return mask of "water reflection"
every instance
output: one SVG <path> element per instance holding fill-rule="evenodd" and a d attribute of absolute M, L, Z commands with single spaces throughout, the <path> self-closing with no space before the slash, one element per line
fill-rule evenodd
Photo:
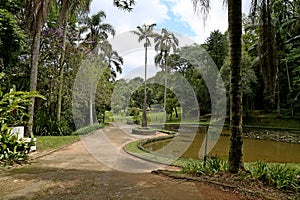
<path fill-rule="evenodd" d="M 288 163 L 300 163 L 300 144 L 293 144 L 289 143 L 255 139 L 243 138 L 243 142 L 244 162 L 253 162 L 258 161 Z M 180 137 L 174 137 L 176 138 L 150 143 L 145 145 L 144 147 L 150 150 L 158 152 L 167 155 L 178 156 L 178 153 L 181 152 L 181 147 L 185 147 L 190 144 L 186 150 L 181 157 L 185 158 L 202 159 L 205 151 L 201 147 L 205 137 L 205 131 L 200 131 L 193 137 L 188 137 L 191 132 L 185 131 L 186 132 L 181 132 Z M 229 136 L 221 135 L 215 146 L 211 150 L 208 155 L 215 156 L 225 159 L 227 159 L 228 154 L 229 150 Z M 164 148 L 172 141 L 172 148 Z"/>

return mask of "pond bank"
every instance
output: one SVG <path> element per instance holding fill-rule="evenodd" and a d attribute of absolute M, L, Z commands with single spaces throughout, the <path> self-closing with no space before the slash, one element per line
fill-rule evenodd
<path fill-rule="evenodd" d="M 273 127 L 253 126 L 245 125 L 243 128 L 243 137 L 253 139 L 268 140 L 282 142 L 292 143 L 296 144 L 300 144 L 300 129 L 294 128 L 280 128 L 276 127 L 272 128 Z M 164 129 L 177 132 L 179 128 L 182 129 L 188 130 L 195 131 L 199 132 L 202 129 L 208 126 L 210 124 L 185 124 L 171 123 L 167 123 L 163 125 L 163 128 Z M 229 126 L 228 124 L 225 124 L 223 128 L 222 135 L 230 135 Z M 157 125 L 153 125 L 153 127 L 156 127 Z M 162 125 L 159 125 L 161 127 Z"/>

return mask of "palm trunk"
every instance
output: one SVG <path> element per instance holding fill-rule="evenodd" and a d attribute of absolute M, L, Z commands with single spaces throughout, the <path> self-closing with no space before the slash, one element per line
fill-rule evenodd
<path fill-rule="evenodd" d="M 241 57 L 241 51 L 242 43 L 241 45 L 242 27 L 242 0 L 228 0 L 228 16 L 229 28 L 230 50 L 231 76 L 230 99 L 230 125 L 231 131 L 230 146 L 228 162 L 228 171 L 231 173 L 237 173 L 241 169 L 243 169 L 243 153 L 242 148 L 243 144 L 242 137 L 242 90 Z"/>
<path fill-rule="evenodd" d="M 145 77 L 143 78 L 145 78 L 144 83 L 144 98 L 143 107 L 142 122 L 142 127 L 147 127 L 147 116 L 146 112 L 147 102 L 147 93 L 146 88 L 147 68 L 147 44 L 145 44 L 145 74 L 144 72 Z M 147 39 L 146 40 L 147 42 Z"/>
<path fill-rule="evenodd" d="M 165 51 L 164 65 L 165 65 L 164 69 L 165 67 L 164 86 L 164 110 L 166 113 L 166 107 L 167 91 L 167 67 L 166 54 L 167 54 Z M 164 119 L 166 123 L 167 118 L 166 116 L 165 119 Z M 167 114 L 165 115 L 167 116 Z"/>
<path fill-rule="evenodd" d="M 93 97 L 92 93 L 90 93 L 89 104 L 89 116 L 90 114 L 89 118 L 90 120 L 89 124 L 92 125 L 93 125 L 94 122 L 93 117 Z"/>

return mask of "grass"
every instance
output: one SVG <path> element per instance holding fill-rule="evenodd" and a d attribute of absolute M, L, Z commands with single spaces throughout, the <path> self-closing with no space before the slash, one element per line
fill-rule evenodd
<path fill-rule="evenodd" d="M 36 136 L 37 140 L 37 150 L 47 150 L 56 149 L 68 144 L 72 143 L 79 140 L 81 135 L 84 135 L 89 133 L 95 130 L 99 129 L 106 125 L 95 123 L 97 124 L 92 124 L 94 125 L 84 127 L 72 133 L 72 135 L 68 136 Z"/>
<path fill-rule="evenodd" d="M 74 142 L 79 140 L 79 136 L 74 135 L 72 136 L 36 136 L 37 140 L 37 150 L 49 150 L 58 148 L 63 146 Z"/>
<path fill-rule="evenodd" d="M 161 154 L 156 154 L 152 152 L 146 151 L 140 148 L 139 147 L 141 142 L 144 142 L 140 140 L 138 140 L 133 142 L 132 142 L 125 145 L 124 150 L 128 153 L 135 156 L 140 158 L 146 160 L 157 163 L 160 163 L 168 165 L 179 166 L 181 167 L 185 165 L 188 161 L 187 159 L 177 158 L 177 159 L 173 157 L 160 155 Z"/>

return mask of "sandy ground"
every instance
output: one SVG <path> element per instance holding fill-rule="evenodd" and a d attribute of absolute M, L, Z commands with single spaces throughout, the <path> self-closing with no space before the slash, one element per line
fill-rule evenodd
<path fill-rule="evenodd" d="M 34 160 L 30 164 L 9 169 L 2 169 L 0 172 L 0 199 L 107 199 L 185 199 L 232 200 L 241 199 L 241 196 L 231 191 L 226 191 L 209 184 L 192 182 L 184 180 L 180 180 L 150 173 L 154 169 L 164 169 L 166 166 L 146 162 L 128 155 L 122 150 L 121 146 L 133 139 L 125 129 L 129 127 L 121 127 L 110 126 L 86 137 L 77 142 L 67 146 L 60 150 Z"/>

